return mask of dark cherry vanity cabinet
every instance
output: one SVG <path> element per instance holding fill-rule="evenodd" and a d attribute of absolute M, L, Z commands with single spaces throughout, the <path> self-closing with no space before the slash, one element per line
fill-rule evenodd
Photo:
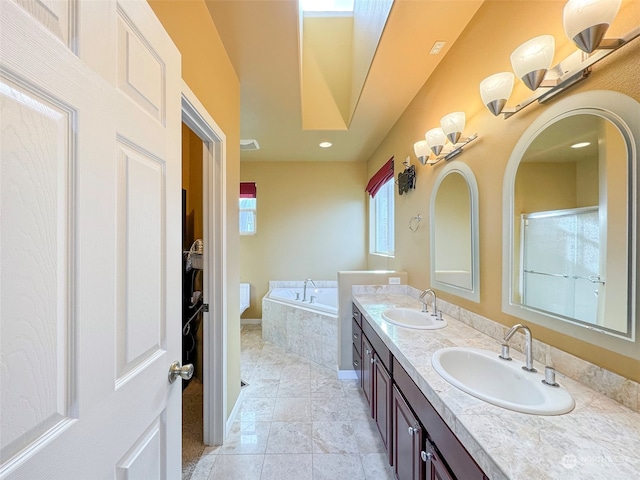
<path fill-rule="evenodd" d="M 391 463 L 391 425 L 390 410 L 392 394 L 392 383 L 391 370 L 393 357 L 384 343 L 363 318 L 358 309 L 353 304 L 353 331 L 354 369 L 358 360 L 356 350 L 356 342 L 361 341 L 360 360 L 360 372 L 361 386 L 370 408 L 370 414 L 375 421 Z"/>
<path fill-rule="evenodd" d="M 389 460 L 398 480 L 489 480 L 482 471 L 397 360 L 354 304 L 353 309 L 353 335 L 354 367 L 358 373 L 366 397 L 386 448 Z"/>

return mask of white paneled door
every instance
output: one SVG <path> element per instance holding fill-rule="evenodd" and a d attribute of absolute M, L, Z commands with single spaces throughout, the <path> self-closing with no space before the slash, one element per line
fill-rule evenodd
<path fill-rule="evenodd" d="M 0 395 L 0 479 L 174 479 L 180 477 L 181 447 L 181 382 L 168 383 L 170 363 L 181 358 L 180 311 L 181 286 L 180 55 L 145 0 L 0 0 L 0 100 L 1 104 L 0 235 Z"/>

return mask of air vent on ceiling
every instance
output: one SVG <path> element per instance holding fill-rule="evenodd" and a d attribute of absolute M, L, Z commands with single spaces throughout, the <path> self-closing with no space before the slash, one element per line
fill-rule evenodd
<path fill-rule="evenodd" d="M 256 139 L 241 139 L 240 142 L 240 149 L 241 151 L 245 151 L 258 150 L 260 147 Z"/>

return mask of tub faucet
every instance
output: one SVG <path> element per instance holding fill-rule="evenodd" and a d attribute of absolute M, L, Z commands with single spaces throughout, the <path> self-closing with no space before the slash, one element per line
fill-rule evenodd
<path fill-rule="evenodd" d="M 432 316 L 436 316 L 438 312 L 437 309 L 437 297 L 435 291 L 431 289 L 426 289 L 420 294 L 419 298 L 421 299 L 425 298 L 430 293 L 433 297 L 433 311 Z M 426 301 L 422 301 L 423 305 L 423 308 L 422 312 L 427 313 L 428 313 L 428 308 L 427 303 Z"/>
<path fill-rule="evenodd" d="M 308 278 L 304 280 L 303 297 L 302 302 L 305 302 L 306 300 L 306 294 L 307 286 L 308 282 L 312 282 L 311 283 L 315 288 L 316 286 L 315 282 L 310 278 Z"/>
<path fill-rule="evenodd" d="M 536 372 L 537 370 L 533 367 L 532 348 L 532 337 L 530 329 L 526 326 L 521 324 L 516 324 L 508 331 L 504 338 L 505 345 L 517 331 L 517 330 L 521 329 L 524 331 L 525 339 L 525 361 L 526 365 L 522 367 L 522 369 L 531 372 Z"/>

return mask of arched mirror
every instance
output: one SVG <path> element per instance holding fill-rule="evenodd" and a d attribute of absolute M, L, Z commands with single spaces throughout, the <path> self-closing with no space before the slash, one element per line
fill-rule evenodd
<path fill-rule="evenodd" d="M 636 163 L 640 105 L 631 98 L 612 92 L 586 92 L 561 102 L 540 117 L 525 133 L 514 149 L 505 176 L 504 199 L 504 226 L 505 250 L 503 284 L 503 307 L 506 312 L 590 342 L 636 357 L 640 356 L 636 344 L 636 293 Z"/>
<path fill-rule="evenodd" d="M 430 206 L 431 262 L 431 287 L 468 299 L 479 303 L 479 266 L 478 243 L 478 192 L 476 180 L 470 168 L 464 163 L 454 161 L 441 170 L 437 178 L 432 192 Z"/>

